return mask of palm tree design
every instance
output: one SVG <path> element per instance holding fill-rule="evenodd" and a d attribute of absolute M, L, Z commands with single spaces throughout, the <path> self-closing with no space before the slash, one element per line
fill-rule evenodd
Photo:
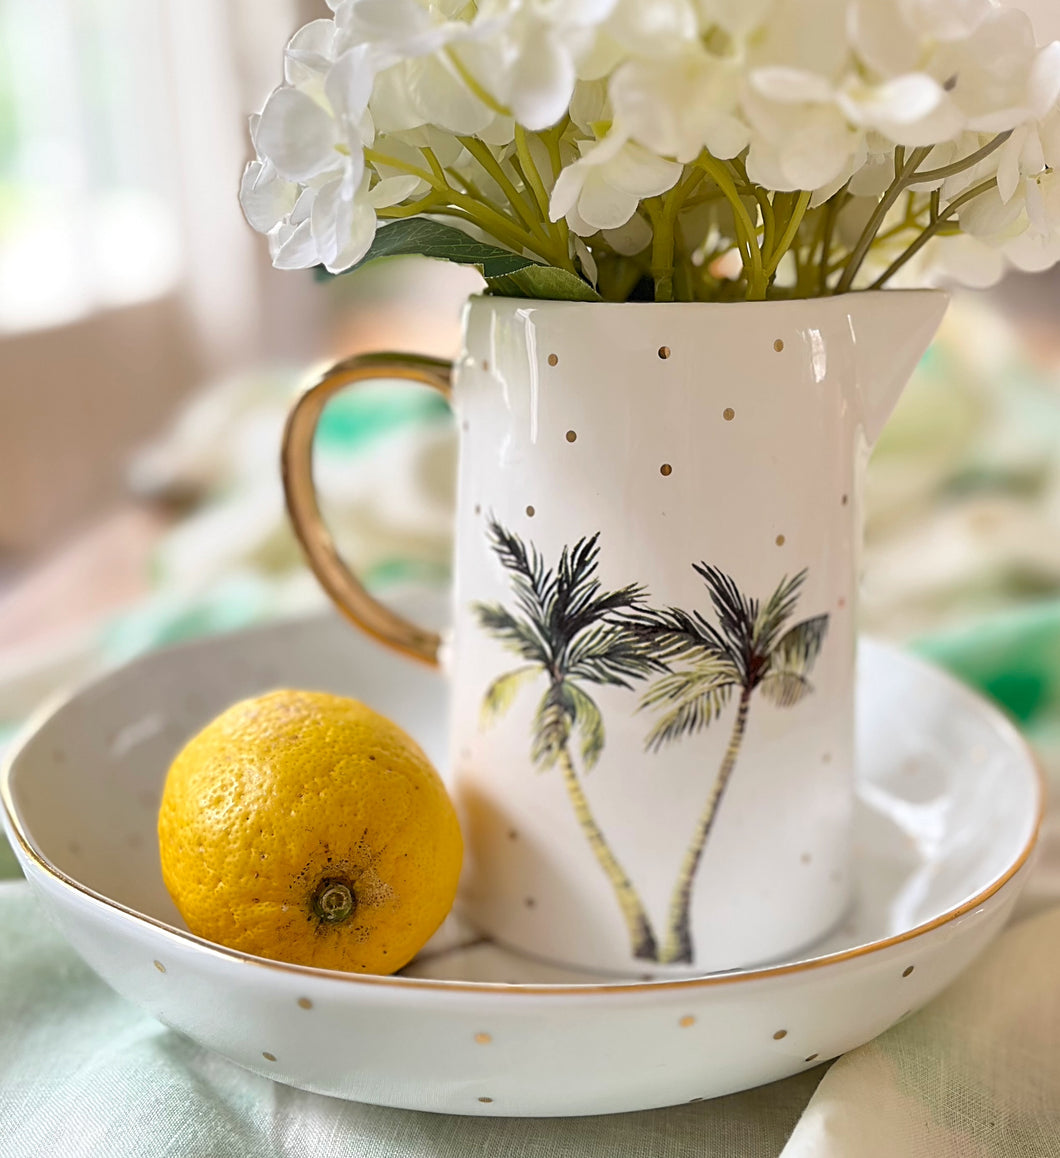
<path fill-rule="evenodd" d="M 662 662 L 684 661 L 690 666 L 663 674 L 642 698 L 642 707 L 661 711 L 646 739 L 646 747 L 650 752 L 706 728 L 721 716 L 734 694 L 738 694 L 738 707 L 729 743 L 706 805 L 699 817 L 671 897 L 666 941 L 660 961 L 671 963 L 693 963 L 694 947 L 690 924 L 691 901 L 695 877 L 716 816 L 740 754 L 753 695 L 758 690 L 778 707 L 791 709 L 814 690 L 808 677 L 823 646 L 829 615 L 819 615 L 789 626 L 807 573 L 805 569 L 793 578 L 784 578 L 764 605 L 743 595 L 732 578 L 715 567 L 702 563 L 693 566 L 707 586 L 717 622 L 716 627 L 698 612 L 689 613 L 675 608 L 637 613 L 636 631 L 656 647 L 655 657 Z"/>
<path fill-rule="evenodd" d="M 482 710 L 483 726 L 491 724 L 511 706 L 522 687 L 544 676 L 548 683 L 534 715 L 531 758 L 542 770 L 558 766 L 576 817 L 598 863 L 609 880 L 628 929 L 633 957 L 657 961 L 657 940 L 641 899 L 594 817 L 574 765 L 570 748 L 575 732 L 580 740 L 580 758 L 586 773 L 596 764 L 605 745 L 605 730 L 600 710 L 583 685 L 614 686 L 633 690 L 633 681 L 668 670 L 653 654 L 649 639 L 624 625 L 623 617 L 643 610 L 644 588 L 633 584 L 614 591 L 603 590 L 596 574 L 599 535 L 579 540 L 573 547 L 563 549 L 556 569 L 548 568 L 537 550 L 492 518 L 488 528 L 492 547 L 509 575 L 518 613 L 497 604 L 474 604 L 481 626 L 526 662 L 494 680 L 485 693 Z"/>

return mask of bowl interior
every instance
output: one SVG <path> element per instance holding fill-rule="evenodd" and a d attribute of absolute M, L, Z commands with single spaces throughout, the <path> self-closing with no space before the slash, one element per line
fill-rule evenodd
<path fill-rule="evenodd" d="M 9 769 L 9 795 L 20 831 L 45 862 L 94 892 L 179 929 L 185 928 L 160 879 L 155 822 L 167 765 L 185 740 L 217 713 L 237 699 L 278 686 L 314 688 L 358 696 L 408 729 L 444 772 L 447 762 L 445 678 L 388 653 L 330 615 L 205 640 L 148 656 L 87 687 L 48 716 L 16 754 Z M 813 953 L 828 952 L 883 938 L 930 921 L 961 905 L 1007 872 L 1033 838 L 1041 789 L 1024 744 L 1003 718 L 972 693 L 930 667 L 883 646 L 865 643 L 861 649 L 858 707 L 859 799 L 856 828 L 858 901 L 849 921 Z"/>

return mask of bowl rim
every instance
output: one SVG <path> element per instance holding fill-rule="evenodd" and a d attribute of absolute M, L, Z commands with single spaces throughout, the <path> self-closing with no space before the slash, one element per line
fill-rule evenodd
<path fill-rule="evenodd" d="M 859 646 L 882 652 L 937 679 L 982 715 L 987 716 L 998 737 L 1020 753 L 1031 772 L 1035 793 L 1034 819 L 1026 842 L 1004 872 L 977 893 L 932 919 L 890 936 L 815 957 L 774 965 L 732 970 L 697 976 L 639 980 L 617 979 L 613 982 L 516 984 L 376 974 L 358 974 L 301 965 L 248 954 L 213 942 L 129 907 L 74 879 L 53 863 L 34 844 L 15 803 L 11 785 L 20 756 L 35 736 L 65 707 L 105 682 L 172 653 L 202 649 L 285 626 L 315 622 L 319 614 L 291 620 L 281 620 L 194 639 L 145 653 L 130 662 L 89 679 L 45 702 L 24 724 L 0 759 L 0 803 L 6 827 L 25 860 L 51 880 L 134 923 L 142 923 L 164 936 L 231 961 L 300 976 L 349 984 L 448 992 L 573 997 L 677 990 L 683 992 L 795 975 L 875 954 L 912 941 L 958 920 L 997 896 L 1024 869 L 1037 843 L 1045 814 L 1048 781 L 1035 751 L 1001 708 L 942 668 L 906 650 L 871 638 L 859 637 Z"/>

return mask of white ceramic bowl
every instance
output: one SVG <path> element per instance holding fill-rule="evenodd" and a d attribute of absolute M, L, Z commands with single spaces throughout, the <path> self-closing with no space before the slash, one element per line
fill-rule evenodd
<path fill-rule="evenodd" d="M 446 690 L 441 678 L 383 653 L 329 616 L 211 639 L 149 656 L 95 683 L 37 719 L 8 757 L 0 784 L 7 828 L 30 883 L 80 954 L 115 989 L 165 1023 L 249 1069 L 308 1090 L 379 1104 L 466 1114 L 565 1115 L 633 1110 L 711 1097 L 785 1076 L 865 1042 L 935 995 L 967 965 L 1004 923 L 1023 883 L 1042 808 L 1041 782 L 1024 742 L 995 710 L 945 676 L 890 649 L 863 647 L 859 703 L 860 799 L 857 834 L 857 906 L 845 926 L 799 961 L 681 981 L 617 982 L 563 972 L 483 943 L 452 920 L 401 978 L 364 977 L 318 971 L 249 957 L 193 937 L 185 929 L 161 883 L 155 835 L 156 812 L 168 762 L 183 741 L 218 711 L 242 696 L 279 685 L 323 688 L 360 696 L 410 730 L 440 764 L 445 756 Z"/>

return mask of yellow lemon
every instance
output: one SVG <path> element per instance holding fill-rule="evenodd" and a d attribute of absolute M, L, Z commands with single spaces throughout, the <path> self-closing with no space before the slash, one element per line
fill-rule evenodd
<path fill-rule="evenodd" d="M 282 690 L 238 703 L 216 718 L 183 748 L 168 771 L 159 817 L 159 842 L 164 883 L 191 932 L 249 954 L 322 968 L 369 973 L 391 973 L 407 963 L 439 926 L 453 904 L 462 860 L 462 840 L 455 812 L 441 779 L 419 747 L 398 726 L 357 701 L 323 693 Z"/>

